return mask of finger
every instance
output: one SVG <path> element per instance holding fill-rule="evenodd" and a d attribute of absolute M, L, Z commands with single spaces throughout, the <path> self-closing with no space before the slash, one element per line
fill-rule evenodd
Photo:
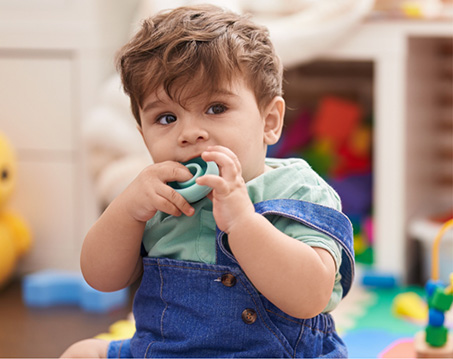
<path fill-rule="evenodd" d="M 187 201 L 182 195 L 169 186 L 165 186 L 160 192 L 160 196 L 171 204 L 172 208 L 176 208 L 177 212 L 173 213 L 179 213 L 180 216 L 181 212 L 187 216 L 192 216 L 195 211 L 194 209 Z M 166 205 L 170 207 L 167 203 Z M 167 213 L 171 214 L 168 211 Z"/>
<path fill-rule="evenodd" d="M 171 182 L 173 181 L 182 182 L 190 180 L 193 176 L 193 175 L 188 168 L 180 163 L 168 161 L 161 164 L 161 167 L 159 171 L 159 178 L 164 182 Z"/>
<path fill-rule="evenodd" d="M 207 151 L 213 151 L 222 152 L 226 154 L 231 157 L 235 157 L 236 156 L 234 152 L 228 148 L 224 146 L 219 145 L 215 145 L 213 146 L 208 146 Z"/>
<path fill-rule="evenodd" d="M 220 176 L 230 181 L 234 180 L 239 175 L 241 175 L 240 165 L 238 166 L 234 159 L 227 154 L 223 152 L 215 151 L 207 151 L 202 154 L 202 158 L 206 161 L 212 161 L 216 163 L 219 167 L 220 172 Z"/>
<path fill-rule="evenodd" d="M 242 166 L 237 156 L 233 151 L 226 147 L 220 146 L 215 146 L 216 150 L 223 153 L 229 157 L 233 162 L 235 166 L 237 173 L 242 173 Z"/>
<path fill-rule="evenodd" d="M 149 190 L 150 197 L 149 198 L 150 204 L 157 210 L 173 215 L 178 216 L 183 213 L 189 216 L 195 213 L 193 209 L 184 198 L 168 185 L 168 182 L 177 181 L 186 181 L 193 177 L 193 176 L 187 168 L 181 164 L 171 161 L 167 161 L 150 166 L 143 172 L 146 180 L 145 185 Z"/>
<path fill-rule="evenodd" d="M 241 169 L 242 167 L 239 160 L 237 156 L 233 151 L 226 147 L 217 145 L 215 146 L 209 146 L 207 150 L 209 152 L 213 151 L 214 152 L 219 152 L 223 153 L 233 160 L 234 163 L 238 172 L 241 172 Z"/>
<path fill-rule="evenodd" d="M 206 186 L 210 187 L 214 190 L 217 195 L 227 195 L 230 191 L 230 187 L 225 179 L 219 176 L 211 175 L 206 175 L 196 179 L 196 183 L 202 186 Z"/>
<path fill-rule="evenodd" d="M 178 209 L 176 205 L 163 196 L 159 194 L 155 194 L 152 200 L 153 204 L 153 207 L 158 211 L 166 213 L 170 215 L 176 216 L 180 216 L 182 212 Z"/>

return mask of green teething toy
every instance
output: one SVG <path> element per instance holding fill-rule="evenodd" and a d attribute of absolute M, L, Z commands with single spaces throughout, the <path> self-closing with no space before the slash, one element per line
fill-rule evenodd
<path fill-rule="evenodd" d="M 188 168 L 193 175 L 193 176 L 190 180 L 183 182 L 173 182 L 167 183 L 184 197 L 189 203 L 192 203 L 198 201 L 206 196 L 211 192 L 212 188 L 205 186 L 198 185 L 196 182 L 197 178 L 207 174 L 219 175 L 219 170 L 217 164 L 214 162 L 206 162 L 200 157 L 191 160 L 182 164 Z"/>

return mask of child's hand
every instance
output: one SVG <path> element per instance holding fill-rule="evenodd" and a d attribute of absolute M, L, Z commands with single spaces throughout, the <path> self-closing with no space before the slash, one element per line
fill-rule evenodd
<path fill-rule="evenodd" d="M 202 158 L 206 161 L 215 161 L 219 167 L 220 172 L 219 176 L 207 175 L 200 177 L 196 180 L 197 184 L 211 187 L 213 190 L 210 194 L 213 204 L 213 214 L 217 225 L 219 229 L 229 234 L 233 227 L 255 213 L 254 207 L 249 197 L 245 182 L 242 176 L 242 172 L 241 165 L 236 155 L 230 149 L 220 146 L 211 146 L 202 154 Z"/>
<path fill-rule="evenodd" d="M 151 165 L 144 169 L 120 196 L 128 213 L 136 220 L 141 222 L 145 222 L 154 216 L 158 210 L 174 216 L 180 216 L 182 213 L 188 216 L 194 215 L 194 209 L 183 197 L 166 183 L 176 181 L 187 181 L 193 176 L 187 168 L 181 164 L 171 161 L 164 162 Z"/>

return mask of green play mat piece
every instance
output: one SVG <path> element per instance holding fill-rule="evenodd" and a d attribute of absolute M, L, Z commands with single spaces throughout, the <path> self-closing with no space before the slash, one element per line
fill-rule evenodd
<path fill-rule="evenodd" d="M 392 304 L 395 297 L 400 293 L 413 292 L 419 295 L 424 299 L 425 297 L 425 292 L 424 288 L 417 286 L 408 286 L 410 287 L 398 288 L 368 288 L 366 289 L 375 294 L 376 300 L 374 304 L 367 308 L 366 313 L 362 316 L 356 319 L 354 330 L 367 329 L 381 329 L 386 331 L 386 332 L 411 336 L 424 328 L 427 323 L 420 323 L 412 322 L 407 319 L 395 316 L 392 311 Z"/>

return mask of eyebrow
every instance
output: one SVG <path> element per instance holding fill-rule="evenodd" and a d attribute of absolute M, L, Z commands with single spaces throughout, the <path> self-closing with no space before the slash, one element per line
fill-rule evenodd
<path fill-rule="evenodd" d="M 228 90 L 224 89 L 220 89 L 212 92 L 209 96 L 210 100 L 211 99 L 216 96 L 221 95 L 231 97 L 238 97 L 240 96 Z M 166 103 L 158 98 L 157 100 L 146 103 L 142 110 L 144 112 L 150 111 L 153 107 L 155 107 L 159 105 L 163 105 Z"/>
<path fill-rule="evenodd" d="M 150 110 L 154 107 L 155 107 L 160 104 L 164 104 L 164 102 L 160 100 L 156 100 L 156 101 L 149 102 L 143 107 L 142 111 L 145 112 L 149 111 Z"/>
<path fill-rule="evenodd" d="M 224 95 L 237 97 L 238 95 L 228 90 L 224 89 L 214 90 L 211 96 L 212 98 L 212 95 Z"/>
<path fill-rule="evenodd" d="M 211 95 L 210 94 L 210 98 L 212 98 L 218 95 L 230 97 L 235 98 L 241 98 L 237 93 L 229 91 L 230 90 L 222 89 L 218 89 L 220 90 L 213 91 Z"/>

